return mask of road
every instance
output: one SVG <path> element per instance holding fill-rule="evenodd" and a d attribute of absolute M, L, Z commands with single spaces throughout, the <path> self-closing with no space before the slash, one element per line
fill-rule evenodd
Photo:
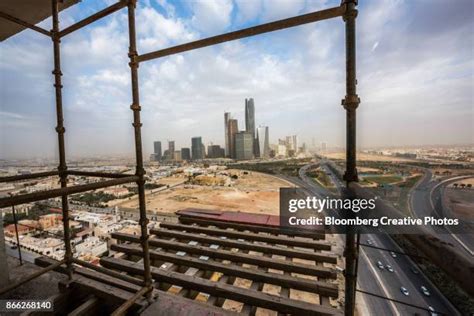
<path fill-rule="evenodd" d="M 427 216 L 442 217 L 448 217 L 443 207 L 442 196 L 446 186 L 455 181 L 469 176 L 463 176 L 449 177 L 439 181 L 433 179 L 433 173 L 428 169 L 424 169 L 424 174 L 422 178 L 411 190 L 409 194 L 409 208 L 413 215 L 420 218 Z M 426 228 L 444 241 L 453 245 L 466 255 L 473 257 L 474 255 L 474 234 L 452 234 L 447 227 L 428 227 Z"/>
<path fill-rule="evenodd" d="M 426 308 L 431 305 L 436 311 L 449 315 L 459 315 L 459 313 L 419 270 L 419 274 L 412 273 L 411 268 L 416 266 L 408 256 L 398 255 L 395 259 L 387 251 L 361 246 L 358 268 L 358 288 L 362 290 Z M 377 315 L 430 315 L 427 311 L 376 297 L 359 293 L 357 298 L 362 300 L 362 314 Z M 308 165 L 300 169 L 299 178 L 293 177 L 285 177 L 285 179 L 305 189 L 308 193 L 322 198 L 335 195 L 313 181 L 305 174 L 312 165 Z M 388 235 L 365 234 L 361 236 L 361 244 L 366 243 L 370 239 L 374 246 L 402 251 Z M 322 161 L 320 167 L 326 172 L 339 190 L 345 185 Z M 380 270 L 376 264 L 379 260 L 385 265 L 390 264 L 395 272 L 390 272 L 385 268 Z M 427 287 L 430 293 L 429 297 L 422 294 L 421 286 Z M 403 285 L 410 292 L 409 296 L 403 295 L 400 290 Z M 344 235 L 339 235 L 341 242 L 344 242 Z"/>

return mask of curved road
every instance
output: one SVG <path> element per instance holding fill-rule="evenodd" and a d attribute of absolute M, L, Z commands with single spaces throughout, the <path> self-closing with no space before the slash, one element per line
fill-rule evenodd
<path fill-rule="evenodd" d="M 448 315 L 459 315 L 459 313 L 419 270 L 418 274 L 411 272 L 416 266 L 408 256 L 398 255 L 395 259 L 389 252 L 369 247 L 361 247 L 358 268 L 358 287 L 362 290 L 416 305 L 424 308 L 433 307 L 436 311 Z M 427 311 L 368 295 L 358 293 L 358 300 L 362 299 L 363 303 L 359 306 L 361 314 L 378 315 L 428 315 Z M 299 173 L 300 178 L 292 177 L 283 177 L 287 180 L 305 189 L 310 194 L 323 198 L 327 196 L 336 196 L 335 194 L 320 186 L 306 175 L 307 170 L 315 165 L 320 165 L 321 169 L 325 171 L 339 190 L 345 185 L 327 166 L 324 160 L 321 163 L 304 166 Z M 387 235 L 363 234 L 361 238 L 361 244 L 367 244 L 369 239 L 374 246 L 402 251 L 396 243 Z M 386 269 L 378 269 L 376 262 L 380 261 L 385 265 L 390 264 L 395 272 L 390 272 Z M 420 291 L 421 286 L 427 287 L 430 292 L 430 296 L 426 296 Z M 409 296 L 403 295 L 400 290 L 403 285 L 410 292 Z M 338 235 L 343 243 L 344 236 Z"/>
<path fill-rule="evenodd" d="M 472 177 L 472 175 L 458 176 L 446 178 L 441 181 L 434 180 L 432 172 L 428 169 L 424 169 L 425 172 L 422 178 L 410 191 L 409 196 L 409 209 L 412 214 L 417 217 L 420 218 L 427 216 L 432 216 L 437 218 L 444 217 L 448 217 L 443 209 L 442 200 L 442 195 L 446 186 L 457 180 L 468 177 Z M 465 233 L 463 234 L 452 234 L 448 228 L 440 226 L 426 228 L 441 239 L 459 249 L 462 253 L 471 257 L 474 256 L 474 235 Z"/>

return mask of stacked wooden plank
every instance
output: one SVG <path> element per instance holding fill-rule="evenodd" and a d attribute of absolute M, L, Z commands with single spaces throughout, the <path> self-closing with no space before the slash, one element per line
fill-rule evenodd
<path fill-rule="evenodd" d="M 195 301 L 204 302 L 213 308 L 220 307 L 225 310 L 248 314 L 341 315 L 341 310 L 330 304 L 338 297 L 337 275 L 335 268 L 337 257 L 331 253 L 331 246 L 320 231 L 315 233 L 281 230 L 277 227 L 265 225 L 256 225 L 181 215 L 179 223 L 161 223 L 159 228 L 150 231 L 150 256 L 152 263 L 152 275 L 157 289 Z M 111 250 L 124 254 L 120 256 L 101 258 L 101 266 L 126 273 L 139 278 L 143 273 L 142 253 L 139 236 L 121 233 L 113 233 L 112 238 L 118 241 L 111 246 Z"/>

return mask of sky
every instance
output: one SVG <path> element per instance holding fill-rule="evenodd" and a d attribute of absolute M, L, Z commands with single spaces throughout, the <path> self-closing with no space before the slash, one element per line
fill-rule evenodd
<path fill-rule="evenodd" d="M 244 114 L 245 98 L 255 98 L 256 125 L 269 126 L 271 144 L 287 135 L 298 135 L 300 142 L 326 142 L 331 146 L 345 146 L 345 113 L 340 103 L 345 94 L 344 24 L 341 17 L 324 21 L 231 42 L 142 63 L 139 69 L 143 146 L 145 157 L 153 151 L 153 141 L 176 140 L 176 148 L 191 147 L 191 137 L 202 136 L 203 142 L 224 145 L 224 112 L 231 112 L 241 129 L 245 129 Z M 357 23 L 357 64 L 358 94 L 362 101 L 357 111 L 358 147 L 366 147 L 473 144 L 474 100 L 474 2 L 469 0 L 359 0 Z M 62 39 L 63 102 L 66 133 L 66 150 L 70 157 L 123 155 L 132 156 L 134 152 L 128 46 L 127 11 L 123 9 Z M 52 72 L 53 67 L 52 42 L 42 34 L 26 30 L 0 43 L 0 159 L 57 157 L 56 115 Z M 339 5 L 340 1 L 286 0 L 139 0 L 136 12 L 138 53 L 145 53 L 210 36 Z M 64 28 L 115 2 L 85 0 L 60 13 L 60 28 Z M 38 25 L 51 30 L 51 19 Z"/>

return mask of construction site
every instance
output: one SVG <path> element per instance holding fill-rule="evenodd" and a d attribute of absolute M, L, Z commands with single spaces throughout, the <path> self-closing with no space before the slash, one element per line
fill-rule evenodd
<path fill-rule="evenodd" d="M 346 69 L 345 92 L 340 109 L 346 112 L 346 138 L 345 169 L 341 175 L 348 198 L 368 197 L 372 194 L 359 185 L 356 164 L 356 113 L 360 100 L 356 92 L 356 32 L 357 0 L 343 0 L 338 6 L 189 42 L 151 52 L 138 52 L 136 36 L 136 0 L 121 0 L 65 28 L 60 28 L 59 12 L 75 5 L 78 0 L 7 0 L 0 3 L 0 40 L 4 41 L 25 29 L 31 29 L 51 39 L 54 56 L 54 83 L 59 160 L 57 170 L 4 177 L 0 177 L 0 184 L 55 176 L 61 187 L 0 198 L 0 208 L 12 208 L 27 203 L 60 197 L 60 210 L 63 229 L 64 259 L 58 260 L 45 256 L 35 258 L 35 265 L 16 267 L 6 255 L 4 249 L 0 249 L 0 299 L 5 300 L 47 300 L 52 306 L 27 310 L 18 305 L 12 307 L 10 312 L 21 312 L 25 315 L 247 315 L 363 315 L 356 305 L 357 280 L 360 234 L 351 228 L 345 235 L 336 236 L 327 230 L 291 229 L 280 227 L 278 212 L 278 188 L 291 185 L 287 181 L 260 174 L 239 173 L 240 178 L 232 189 L 211 181 L 208 190 L 201 187 L 174 188 L 163 192 L 147 194 L 141 132 L 139 66 L 146 67 L 147 61 L 222 43 L 330 19 L 338 19 L 345 30 L 345 45 L 346 63 L 339 66 Z M 128 20 L 129 61 L 131 85 L 130 106 L 134 134 L 135 172 L 130 174 L 85 171 L 68 167 L 65 146 L 66 123 L 63 116 L 62 89 L 75 89 L 72 85 L 63 87 L 61 67 L 61 39 L 119 10 L 127 10 Z M 111 255 L 101 257 L 97 265 L 74 257 L 72 243 L 75 238 L 71 217 L 70 195 L 129 183 L 137 185 L 137 198 L 121 202 L 121 206 L 137 210 L 139 232 L 115 232 L 111 234 Z M 442 269 L 468 293 L 473 294 L 474 267 L 471 260 L 431 233 L 422 231 L 405 237 L 427 258 Z M 68 180 L 69 176 L 82 176 L 98 179 L 92 183 L 70 186 Z M 380 211 L 392 217 L 402 216 L 398 210 L 380 201 Z M 53 22 L 50 30 L 39 27 L 38 23 L 51 17 Z M 154 212 L 161 214 L 156 224 L 149 224 Z M 429 312 L 426 306 L 418 306 L 420 313 Z"/>

